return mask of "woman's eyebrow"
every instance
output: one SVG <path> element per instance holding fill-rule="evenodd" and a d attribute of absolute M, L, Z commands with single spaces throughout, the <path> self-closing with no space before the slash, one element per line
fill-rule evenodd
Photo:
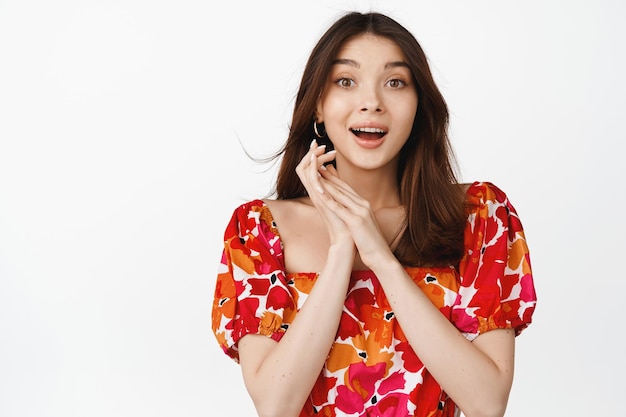
<path fill-rule="evenodd" d="M 332 65 L 348 65 L 356 68 L 360 68 L 360 64 L 356 61 L 351 59 L 337 59 L 333 61 Z"/>
<path fill-rule="evenodd" d="M 409 66 L 406 62 L 402 61 L 394 61 L 386 64 L 385 67 L 386 71 L 388 69 L 400 67 L 404 67 L 409 68 Z"/>

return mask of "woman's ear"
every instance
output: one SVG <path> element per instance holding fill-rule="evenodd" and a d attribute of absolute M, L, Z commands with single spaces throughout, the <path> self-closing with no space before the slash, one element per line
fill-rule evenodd
<path fill-rule="evenodd" d="M 314 121 L 318 123 L 324 123 L 323 111 L 321 103 L 321 98 L 318 98 L 316 109 L 314 115 Z"/>

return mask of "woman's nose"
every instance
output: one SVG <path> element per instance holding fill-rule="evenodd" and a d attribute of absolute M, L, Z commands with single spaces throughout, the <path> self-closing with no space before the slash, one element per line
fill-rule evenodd
<path fill-rule="evenodd" d="M 371 87 L 369 88 L 363 88 L 362 91 L 361 101 L 361 105 L 360 112 L 382 112 L 383 110 L 382 101 L 380 95 L 380 93 L 376 87 Z"/>

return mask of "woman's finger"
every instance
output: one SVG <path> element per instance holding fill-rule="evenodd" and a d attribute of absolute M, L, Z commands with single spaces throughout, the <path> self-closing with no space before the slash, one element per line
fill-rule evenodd
<path fill-rule="evenodd" d="M 307 169 L 307 175 L 309 183 L 313 186 L 316 191 L 323 195 L 324 189 L 320 181 L 321 175 L 318 169 L 319 165 L 318 158 L 314 152 L 310 157 L 310 163 Z"/>
<path fill-rule="evenodd" d="M 298 165 L 297 165 L 295 170 L 297 174 L 303 182 L 303 184 L 308 190 L 308 183 L 305 172 L 311 164 L 311 156 L 324 154 L 325 150 L 325 145 L 318 146 L 317 142 L 314 139 L 311 143 L 309 150 L 303 157 Z"/>
<path fill-rule="evenodd" d="M 320 171 L 323 180 L 324 188 L 330 192 L 332 196 L 338 200 L 339 202 L 348 206 L 352 206 L 367 207 L 369 210 L 369 204 L 353 189 L 331 172 L 335 168 L 330 167 L 325 171 Z"/>
<path fill-rule="evenodd" d="M 333 184 L 340 189 L 356 198 L 360 198 L 360 197 L 353 188 L 348 185 L 343 179 L 342 181 L 333 165 L 328 165 L 325 170 L 320 171 L 325 180 Z"/>
<path fill-rule="evenodd" d="M 323 181 L 320 181 L 323 185 L 325 192 L 335 201 L 341 206 L 348 210 L 350 213 L 358 215 L 364 215 L 369 209 L 369 203 L 353 192 L 347 192 L 338 186 L 322 178 Z"/>

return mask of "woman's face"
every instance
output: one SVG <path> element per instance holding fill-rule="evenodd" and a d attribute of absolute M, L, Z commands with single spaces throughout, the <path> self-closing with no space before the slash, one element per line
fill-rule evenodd
<path fill-rule="evenodd" d="M 368 34 L 364 34 L 349 41 L 341 48 L 333 64 L 324 90 L 318 102 L 316 110 L 316 119 L 318 123 L 323 122 L 327 133 L 337 152 L 338 169 L 346 163 L 362 169 L 376 169 L 397 163 L 399 152 L 409 136 L 417 110 L 418 100 L 416 89 L 403 52 L 396 43 L 386 38 Z"/>

